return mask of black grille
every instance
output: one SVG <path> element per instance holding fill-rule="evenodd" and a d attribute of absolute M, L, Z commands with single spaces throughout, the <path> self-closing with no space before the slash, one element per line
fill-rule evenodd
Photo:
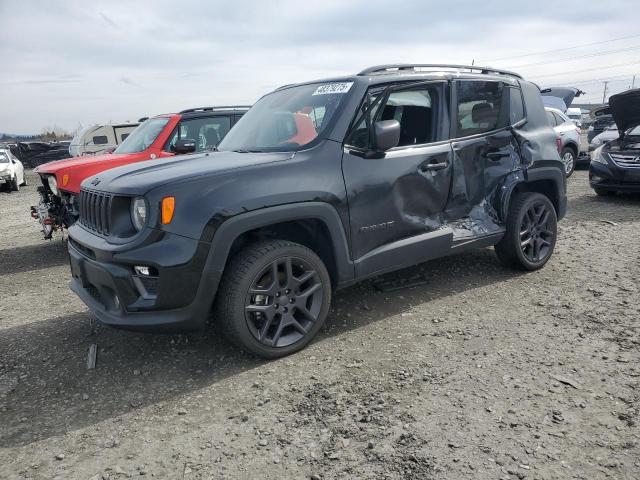
<path fill-rule="evenodd" d="M 80 214 L 79 221 L 85 227 L 99 234 L 106 236 L 110 234 L 110 212 L 112 200 L 112 196 L 105 193 L 82 189 L 79 198 L 79 206 Z"/>

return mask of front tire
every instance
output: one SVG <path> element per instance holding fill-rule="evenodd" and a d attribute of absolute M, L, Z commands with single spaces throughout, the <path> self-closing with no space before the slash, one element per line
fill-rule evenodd
<path fill-rule="evenodd" d="M 566 147 L 562 152 L 561 157 L 564 164 L 566 176 L 567 178 L 570 177 L 575 170 L 576 166 L 576 155 L 572 148 Z"/>
<path fill-rule="evenodd" d="M 536 192 L 525 192 L 512 199 L 506 223 L 507 230 L 503 238 L 495 247 L 496 254 L 502 263 L 512 268 L 531 271 L 536 270 L 543 267 L 552 255 L 555 246 L 557 234 L 557 217 L 555 209 L 548 197 Z"/>
<path fill-rule="evenodd" d="M 229 341 L 251 353 L 269 359 L 286 356 L 303 348 L 312 340 L 324 324 L 331 303 L 331 281 L 325 265 L 313 251 L 301 245 L 283 240 L 267 240 L 248 246 L 236 254 L 226 268 L 217 297 L 214 313 L 223 334 Z"/>

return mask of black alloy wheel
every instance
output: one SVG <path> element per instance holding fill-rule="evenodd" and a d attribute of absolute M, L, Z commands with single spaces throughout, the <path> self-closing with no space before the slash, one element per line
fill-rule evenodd
<path fill-rule="evenodd" d="M 535 263 L 545 259 L 551 252 L 555 239 L 555 232 L 549 224 L 552 218 L 552 214 L 551 210 L 545 202 L 535 202 L 530 205 L 523 218 L 520 233 L 520 243 L 523 255 L 531 262 Z"/>
<path fill-rule="evenodd" d="M 302 258 L 286 256 L 275 259 L 262 269 L 255 278 L 248 292 L 245 302 L 245 314 L 248 327 L 252 335 L 261 343 L 270 347 L 286 347 L 298 341 L 308 333 L 318 319 L 323 301 L 323 285 L 318 274 L 310 264 Z"/>
<path fill-rule="evenodd" d="M 267 358 L 276 358 L 288 355 L 303 348 L 313 339 L 323 325 L 329 310 L 331 299 L 331 281 L 326 267 L 322 260 L 309 248 L 289 241 L 275 239 L 257 242 L 238 251 L 226 267 L 216 298 L 214 316 L 222 332 L 231 342 L 252 353 Z"/>
<path fill-rule="evenodd" d="M 500 261 L 507 266 L 518 269 L 531 271 L 543 267 L 552 255 L 556 243 L 557 233 L 557 217 L 555 209 L 549 198 L 542 194 L 533 192 L 518 193 L 512 200 L 506 222 L 506 231 L 499 243 L 495 245 L 495 251 Z"/>

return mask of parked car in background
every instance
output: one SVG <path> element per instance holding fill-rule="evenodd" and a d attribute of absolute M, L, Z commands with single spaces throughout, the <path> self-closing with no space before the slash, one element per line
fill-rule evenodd
<path fill-rule="evenodd" d="M 9 149 L 0 149 L 0 185 L 11 191 L 18 191 L 21 185 L 27 185 L 23 164 L 12 153 Z"/>
<path fill-rule="evenodd" d="M 22 163 L 25 168 L 34 168 L 42 164 L 61 159 L 68 158 L 68 143 L 62 142 L 29 141 L 31 142 L 19 142 L 10 147 L 11 151 Z"/>
<path fill-rule="evenodd" d="M 589 152 L 591 152 L 597 148 L 609 142 L 618 138 L 619 134 L 617 125 L 614 123 L 607 127 L 599 134 L 594 137 L 591 141 L 589 145 Z"/>
<path fill-rule="evenodd" d="M 549 126 L 537 86 L 512 73 L 491 68 L 438 65 L 392 65 L 369 68 L 355 75 L 282 87 L 260 99 L 220 143 L 219 151 L 123 166 L 84 180 L 80 195 L 80 219 L 68 230 L 72 288 L 99 320 L 110 325 L 134 329 L 185 330 L 203 328 L 213 309 L 218 328 L 228 339 L 252 353 L 270 358 L 286 356 L 306 346 L 321 329 L 330 308 L 332 290 L 370 277 L 471 248 L 494 246 L 498 257 L 506 266 L 526 270 L 541 269 L 552 255 L 557 235 L 557 222 L 566 210 L 566 176 L 556 146 L 556 134 Z"/>
<path fill-rule="evenodd" d="M 567 108 L 566 112 L 565 113 L 568 118 L 575 123 L 578 128 L 582 128 L 583 121 L 582 116 L 582 112 L 580 108 Z"/>
<path fill-rule="evenodd" d="M 615 124 L 608 105 L 606 105 L 597 109 L 596 109 L 591 112 L 591 117 L 593 118 L 593 122 L 589 127 L 587 132 L 588 136 L 588 141 L 590 144 L 594 137 L 600 134 L 608 127 Z"/>
<path fill-rule="evenodd" d="M 589 175 L 590 185 L 598 195 L 607 195 L 617 192 L 640 192 L 640 89 L 634 89 L 614 95 L 609 98 L 610 112 L 618 128 L 619 137 L 606 143 L 594 150 L 590 164 Z"/>
<path fill-rule="evenodd" d="M 574 171 L 581 153 L 580 148 L 581 141 L 579 129 L 573 121 L 559 110 L 549 107 L 545 107 L 546 114 L 550 125 L 558 135 L 560 139 L 560 155 L 565 167 L 565 172 L 567 177 L 571 176 Z"/>
<path fill-rule="evenodd" d="M 94 125 L 79 130 L 70 143 L 68 151 L 70 156 L 75 157 L 112 150 L 124 141 L 135 129 L 141 123 L 138 122 L 134 123 Z"/>
<path fill-rule="evenodd" d="M 79 207 L 77 200 L 81 182 L 86 178 L 112 168 L 130 163 L 188 153 L 213 150 L 249 107 L 242 106 L 234 107 L 208 107 L 185 110 L 179 113 L 162 115 L 147 119 L 126 138 L 112 153 L 72 158 L 46 164 L 34 170 L 40 175 L 42 186 L 38 188 L 40 195 L 40 204 L 31 207 L 31 215 L 40 222 L 45 238 L 49 239 L 55 230 L 70 227 L 78 217 Z"/>

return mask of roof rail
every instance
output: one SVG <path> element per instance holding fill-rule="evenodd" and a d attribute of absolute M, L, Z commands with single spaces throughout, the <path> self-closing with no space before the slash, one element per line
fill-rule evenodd
<path fill-rule="evenodd" d="M 196 112 L 214 111 L 219 110 L 245 110 L 251 108 L 251 106 L 237 105 L 233 106 L 220 106 L 200 107 L 188 109 L 179 112 L 180 114 Z"/>
<path fill-rule="evenodd" d="M 370 67 L 358 73 L 358 76 L 364 76 L 368 75 L 390 73 L 394 71 L 402 71 L 411 70 L 416 71 L 419 69 L 428 69 L 435 70 L 439 69 L 454 70 L 468 70 L 472 73 L 475 72 L 483 74 L 496 74 L 516 77 L 522 79 L 522 76 L 514 72 L 495 68 L 471 65 L 441 64 L 389 64 Z"/>

